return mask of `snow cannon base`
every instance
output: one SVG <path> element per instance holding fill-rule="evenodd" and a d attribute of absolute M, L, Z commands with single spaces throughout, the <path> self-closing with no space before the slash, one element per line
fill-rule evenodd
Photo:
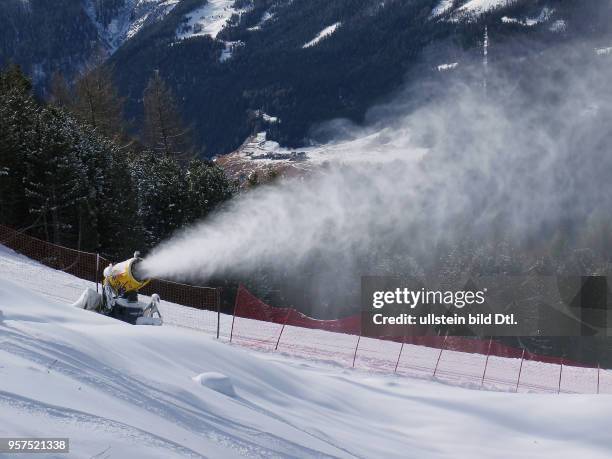
<path fill-rule="evenodd" d="M 115 299 L 113 306 L 107 315 L 122 321 L 135 325 L 149 325 L 158 326 L 162 325 L 163 321 L 156 306 L 159 304 L 159 297 L 155 294 L 152 299 L 151 303 L 147 304 L 139 301 L 130 300 L 120 297 Z"/>
<path fill-rule="evenodd" d="M 92 311 L 135 325 L 145 325 L 160 326 L 163 324 L 163 320 L 159 312 L 158 307 L 160 300 L 158 295 L 154 294 L 149 304 L 138 301 L 137 295 L 130 295 L 128 298 L 124 297 L 114 297 L 109 291 L 105 289 L 106 296 L 88 287 L 72 306 L 82 309 Z"/>
<path fill-rule="evenodd" d="M 160 326 L 163 324 L 162 319 L 158 317 L 138 317 L 136 321 L 136 325 L 143 325 Z"/>

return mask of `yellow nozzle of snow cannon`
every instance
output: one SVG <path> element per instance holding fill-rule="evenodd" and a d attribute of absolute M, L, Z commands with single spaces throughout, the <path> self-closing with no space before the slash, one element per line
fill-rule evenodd
<path fill-rule="evenodd" d="M 139 290 L 149 283 L 150 279 L 143 278 L 137 266 L 142 261 L 137 251 L 132 258 L 108 267 L 104 270 L 104 283 L 109 285 L 117 292 L 135 292 Z"/>

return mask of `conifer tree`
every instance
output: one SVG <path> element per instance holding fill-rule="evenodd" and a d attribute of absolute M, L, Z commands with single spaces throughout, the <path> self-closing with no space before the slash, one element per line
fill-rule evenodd
<path fill-rule="evenodd" d="M 81 247 L 83 220 L 83 204 L 87 198 L 89 186 L 85 167 L 78 155 L 78 127 L 73 120 L 63 115 L 62 111 L 56 108 L 49 107 L 39 111 L 36 117 L 35 125 L 30 134 L 29 144 L 30 148 L 25 159 L 26 165 L 25 184 L 30 212 L 40 218 L 47 239 L 55 243 L 71 243 Z"/>
<path fill-rule="evenodd" d="M 49 101 L 55 105 L 61 107 L 71 107 L 74 102 L 72 93 L 68 83 L 64 75 L 56 71 L 52 76 L 50 86 Z"/>
<path fill-rule="evenodd" d="M 174 157 L 185 161 L 192 154 L 190 146 L 190 130 L 183 123 L 172 91 L 166 85 L 157 71 L 149 81 L 143 95 L 144 113 L 143 142 L 156 152 L 167 157 Z"/>
<path fill-rule="evenodd" d="M 223 202 L 231 198 L 235 191 L 234 187 L 228 180 L 223 170 L 212 162 L 197 159 L 191 161 L 186 172 L 186 177 L 189 199 L 188 203 L 187 218 L 191 222 L 202 218 L 215 209 Z"/>
<path fill-rule="evenodd" d="M 75 83 L 74 96 L 74 101 L 70 108 L 79 120 L 94 128 L 98 133 L 112 139 L 119 140 L 124 134 L 124 128 L 123 111 L 124 99 L 119 96 L 113 81 L 111 69 L 105 66 L 98 66 L 81 76 Z"/>
<path fill-rule="evenodd" d="M 24 160 L 28 152 L 28 133 L 32 128 L 36 112 L 38 108 L 31 94 L 31 84 L 18 66 L 11 66 L 4 72 L 0 73 L 0 223 L 21 227 L 31 224 L 28 208 L 23 178 L 25 174 L 25 164 Z"/>
<path fill-rule="evenodd" d="M 184 172 L 176 160 L 170 157 L 161 156 L 153 152 L 144 152 L 135 159 L 133 166 L 133 177 L 138 195 L 138 215 L 142 223 L 146 242 L 148 246 L 152 246 L 169 236 L 188 221 L 188 214 L 186 210 L 188 202 L 188 190 Z"/>

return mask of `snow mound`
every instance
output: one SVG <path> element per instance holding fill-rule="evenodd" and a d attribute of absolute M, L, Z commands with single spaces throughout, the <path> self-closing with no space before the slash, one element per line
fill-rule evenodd
<path fill-rule="evenodd" d="M 231 378 L 221 373 L 213 372 L 204 372 L 192 378 L 195 382 L 215 391 L 231 397 L 235 397 L 236 393 Z"/>

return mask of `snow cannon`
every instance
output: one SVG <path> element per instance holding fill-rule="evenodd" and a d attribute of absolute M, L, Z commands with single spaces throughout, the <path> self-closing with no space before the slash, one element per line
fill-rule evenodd
<path fill-rule="evenodd" d="M 139 257 L 139 252 L 136 252 L 133 258 L 127 260 L 114 265 L 109 265 L 104 271 L 104 284 L 108 283 L 113 290 L 117 292 L 137 292 L 151 281 L 147 279 L 139 266 L 143 259 Z"/>
<path fill-rule="evenodd" d="M 162 325 L 163 320 L 159 310 L 160 298 L 158 294 L 153 294 L 149 303 L 139 301 L 138 291 L 150 282 L 141 266 L 142 259 L 137 251 L 132 258 L 116 264 L 111 264 L 104 269 L 104 277 L 101 295 L 92 289 L 87 289 L 73 306 L 94 311 L 136 325 Z"/>

